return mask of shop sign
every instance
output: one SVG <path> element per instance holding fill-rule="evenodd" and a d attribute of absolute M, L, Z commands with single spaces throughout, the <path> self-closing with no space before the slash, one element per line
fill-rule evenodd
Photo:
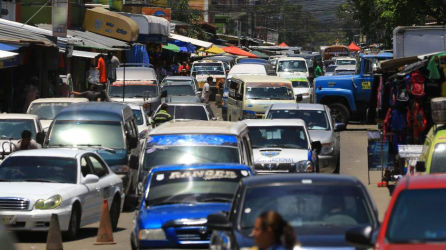
<path fill-rule="evenodd" d="M 143 7 L 142 9 L 142 13 L 146 15 L 148 15 L 160 17 L 164 18 L 170 22 L 171 20 L 171 10 L 170 8 L 166 8 L 148 7 Z"/>
<path fill-rule="evenodd" d="M 52 28 L 53 36 L 58 37 L 66 37 L 67 35 L 68 12 L 68 1 L 64 0 L 53 0 L 52 3 Z"/>
<path fill-rule="evenodd" d="M 85 16 L 83 26 L 84 29 L 95 33 L 114 38 L 128 42 L 133 42 L 137 41 L 139 33 L 139 29 L 137 23 L 132 19 L 122 15 L 106 10 L 102 8 L 95 8 L 93 9 L 88 9 Z"/>

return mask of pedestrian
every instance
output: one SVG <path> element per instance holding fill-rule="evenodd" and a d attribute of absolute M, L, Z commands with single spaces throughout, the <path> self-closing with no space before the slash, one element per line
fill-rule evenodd
<path fill-rule="evenodd" d="M 73 94 L 78 96 L 87 98 L 90 102 L 95 101 L 100 101 L 101 99 L 101 92 L 98 91 L 97 86 L 98 85 L 91 84 L 89 90 L 83 92 L 79 92 L 71 91 L 70 94 Z"/>
<path fill-rule="evenodd" d="M 181 72 L 184 70 L 187 72 L 190 70 L 189 65 L 188 66 L 186 61 L 183 61 L 183 64 L 179 67 L 178 71 Z"/>
<path fill-rule="evenodd" d="M 151 122 L 152 126 L 152 128 L 154 128 L 164 123 L 172 120 L 172 116 L 168 113 L 168 106 L 166 103 L 162 103 L 160 109 L 155 115 Z"/>
<path fill-rule="evenodd" d="M 32 136 L 31 132 L 28 130 L 23 130 L 21 134 L 21 140 L 18 141 L 17 144 L 14 144 L 13 151 L 25 150 L 36 149 L 40 149 L 41 147 L 36 141 L 31 138 Z"/>
<path fill-rule="evenodd" d="M 106 84 L 107 82 L 107 70 L 105 61 L 103 57 L 103 55 L 99 55 L 98 60 L 97 68 L 99 72 L 99 82 L 102 84 Z"/>
<path fill-rule="evenodd" d="M 106 60 L 107 66 L 107 77 L 110 83 L 112 83 L 116 81 L 116 69 L 119 67 L 120 63 L 119 59 L 115 56 L 114 56 L 112 52 L 109 52 L 107 56 L 107 62 Z"/>
<path fill-rule="evenodd" d="M 209 76 L 207 79 L 207 82 L 203 85 L 202 92 L 202 102 L 204 102 L 208 104 L 209 102 L 210 88 L 210 84 L 213 83 L 213 77 Z"/>
<path fill-rule="evenodd" d="M 296 236 L 293 229 L 286 220 L 285 221 L 281 215 L 274 211 L 267 211 L 258 216 L 255 222 L 254 228 L 252 234 L 254 238 L 254 242 L 260 250 L 291 250 L 295 247 L 296 243 Z"/>
<path fill-rule="evenodd" d="M 161 82 L 167 75 L 167 71 L 163 68 L 162 64 L 157 64 L 156 69 L 156 73 L 158 81 L 159 82 Z"/>
<path fill-rule="evenodd" d="M 317 65 L 314 72 L 315 76 L 315 78 L 317 78 L 321 76 L 322 76 L 322 70 L 320 66 L 319 65 L 318 63 Z"/>

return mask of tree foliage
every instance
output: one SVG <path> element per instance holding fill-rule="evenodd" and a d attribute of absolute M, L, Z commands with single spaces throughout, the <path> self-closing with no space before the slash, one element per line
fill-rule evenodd
<path fill-rule="evenodd" d="M 198 37 L 203 38 L 204 32 L 199 25 L 199 23 L 203 18 L 201 11 L 191 8 L 189 4 L 190 0 L 168 0 L 167 4 L 170 9 L 171 7 L 171 19 L 173 20 L 180 21 L 186 23 L 190 25 L 186 30 L 189 37 L 197 38 Z"/>

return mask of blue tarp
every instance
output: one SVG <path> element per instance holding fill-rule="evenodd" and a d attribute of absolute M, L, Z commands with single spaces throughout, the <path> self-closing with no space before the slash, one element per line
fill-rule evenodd
<path fill-rule="evenodd" d="M 145 46 L 144 45 L 136 44 L 130 50 L 126 52 L 126 55 L 127 63 L 138 63 L 143 64 L 140 66 L 149 67 L 150 65 L 150 60 Z"/>
<path fill-rule="evenodd" d="M 196 47 L 190 43 L 183 42 L 181 41 L 176 40 L 168 42 L 174 44 L 180 48 L 180 52 L 189 53 L 195 53 L 196 49 Z"/>
<path fill-rule="evenodd" d="M 0 43 L 0 50 L 7 51 L 13 51 L 17 50 L 22 46 L 16 45 L 12 45 L 8 44 Z"/>

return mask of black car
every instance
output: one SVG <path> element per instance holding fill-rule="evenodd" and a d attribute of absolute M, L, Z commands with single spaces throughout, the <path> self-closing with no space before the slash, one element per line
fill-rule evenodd
<path fill-rule="evenodd" d="M 319 174 L 277 174 L 273 175 L 257 176 L 241 181 L 234 197 L 231 210 L 227 213 L 216 213 L 208 216 L 208 226 L 213 232 L 210 242 L 210 249 L 239 249 L 254 246 L 254 241 L 251 235 L 256 218 L 263 212 L 271 210 L 275 211 L 282 215 L 293 227 L 302 248 L 321 249 L 354 249 L 345 242 L 344 236 L 346 231 L 360 225 L 371 225 L 375 230 L 379 225 L 377 209 L 370 195 L 363 184 L 356 177 Z"/>

